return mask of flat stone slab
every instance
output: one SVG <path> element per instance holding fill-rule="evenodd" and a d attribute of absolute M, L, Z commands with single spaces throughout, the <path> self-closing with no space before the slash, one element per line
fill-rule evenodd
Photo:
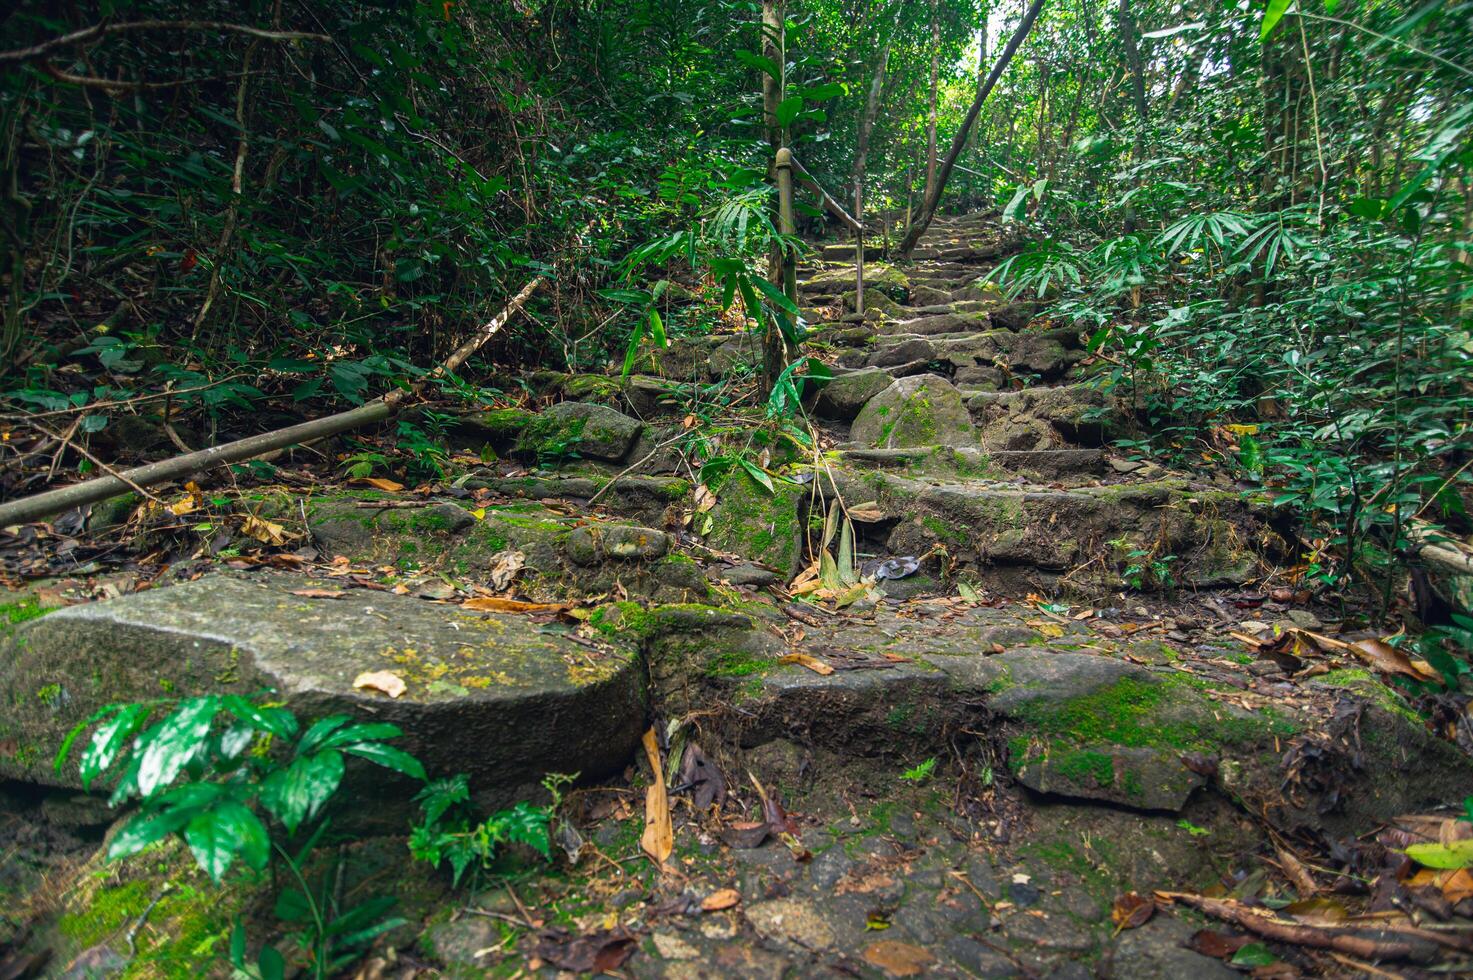
<path fill-rule="evenodd" d="M 70 728 L 106 703 L 218 693 L 253 694 L 271 687 L 303 721 L 336 713 L 397 724 L 406 734 L 394 743 L 420 758 L 433 779 L 466 771 L 479 798 L 504 802 L 535 787 L 548 772 L 605 775 L 626 763 L 644 725 L 645 703 L 640 657 L 633 646 L 603 637 L 574 639 L 560 627 L 536 623 L 525 616 L 473 613 L 454 606 L 364 590 L 343 590 L 341 598 L 302 596 L 293 591 L 336 589 L 333 581 L 281 575 L 259 580 L 211 574 L 196 581 L 65 609 L 25 624 L 0 647 L 0 742 L 15 746 L 0 754 L 0 775 L 53 785 L 78 786 L 74 766 L 58 776 L 51 767 L 52 754 Z M 393 671 L 408 687 L 399 698 L 352 687 L 356 677 L 368 671 Z M 374 769 L 374 796 L 407 799 L 417 786 Z"/>

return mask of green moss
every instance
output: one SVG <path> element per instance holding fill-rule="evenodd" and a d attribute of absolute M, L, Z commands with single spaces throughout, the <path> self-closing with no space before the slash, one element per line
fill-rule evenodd
<path fill-rule="evenodd" d="M 1112 744 L 1130 747 L 1158 747 L 1182 750 L 1207 750 L 1221 745 L 1251 742 L 1271 734 L 1289 734 L 1292 726 L 1264 712 L 1265 717 L 1233 717 L 1200 711 L 1194 718 L 1171 711 L 1173 698 L 1197 700 L 1202 685 L 1174 675 L 1153 683 L 1126 677 L 1105 689 L 1059 704 L 1038 699 L 1021 707 L 1018 717 L 1038 733 L 1067 738 L 1080 745 Z"/>
<path fill-rule="evenodd" d="M 1076 750 L 1064 753 L 1052 759 L 1058 774 L 1074 783 L 1084 783 L 1091 780 L 1099 787 L 1108 787 L 1114 784 L 1114 764 L 1111 757 L 1102 753 L 1086 750 Z"/>
<path fill-rule="evenodd" d="M 0 605 L 0 639 L 7 637 L 19 624 L 39 618 L 53 611 L 55 607 L 43 606 L 35 596 L 28 596 L 16 602 Z"/>
<path fill-rule="evenodd" d="M 739 651 L 720 651 L 707 664 L 706 673 L 713 678 L 727 678 L 746 677 L 765 673 L 777 665 L 770 659 L 754 657 Z"/>

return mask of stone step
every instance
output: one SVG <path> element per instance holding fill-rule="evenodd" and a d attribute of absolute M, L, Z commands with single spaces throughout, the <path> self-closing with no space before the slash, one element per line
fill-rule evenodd
<path fill-rule="evenodd" d="M 1094 480 L 1108 472 L 1104 450 L 1095 448 L 1076 448 L 1033 450 L 987 450 L 964 447 L 928 447 L 904 449 L 859 448 L 840 448 L 839 457 L 850 471 L 865 468 L 902 472 L 907 475 L 953 475 L 959 472 L 975 476 L 991 474 L 1000 482 L 1012 480 L 1020 476 L 1045 484 Z"/>
<path fill-rule="evenodd" d="M 300 593 L 340 588 L 332 578 L 212 574 L 198 580 L 53 612 L 18 629 L 3 653 L 7 668 L 0 680 L 0 733 L 31 751 L 0 754 L 0 774 L 26 781 L 79 788 L 75 764 L 56 774 L 49 762 L 68 731 L 106 703 L 156 700 L 164 680 L 170 697 L 255 693 L 271 688 L 304 722 L 335 713 L 398 725 L 405 734 L 392 743 L 418 757 L 434 778 L 467 772 L 482 804 L 492 809 L 529 796 L 548 772 L 580 772 L 586 777 L 612 774 L 628 763 L 645 724 L 646 697 L 640 651 L 631 638 L 596 634 L 575 639 L 564 629 L 530 623 L 525 616 L 483 613 L 382 592 L 348 588 L 338 599 Z M 400 834 L 420 783 L 350 759 L 346 795 L 375 801 L 342 820 Z M 353 686 L 360 673 L 393 672 L 407 687 L 399 698 Z"/>

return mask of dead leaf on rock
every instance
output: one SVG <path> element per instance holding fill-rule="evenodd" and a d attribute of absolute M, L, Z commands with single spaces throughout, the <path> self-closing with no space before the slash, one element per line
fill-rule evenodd
<path fill-rule="evenodd" d="M 353 685 L 354 689 L 375 690 L 387 695 L 391 698 L 397 698 L 403 695 L 407 689 L 404 681 L 397 675 L 387 670 L 361 673 L 354 680 Z"/>
<path fill-rule="evenodd" d="M 1127 892 L 1117 898 L 1113 906 L 1111 917 L 1116 926 L 1116 932 L 1137 928 L 1149 921 L 1155 912 L 1155 904 L 1151 899 L 1134 892 Z"/>
<path fill-rule="evenodd" d="M 717 891 L 707 896 L 701 903 L 702 910 L 706 912 L 714 912 L 732 908 L 741 902 L 741 894 L 736 889 L 726 888 Z"/>
<path fill-rule="evenodd" d="M 695 508 L 697 513 L 704 513 L 712 509 L 717 502 L 717 497 L 704 483 L 696 487 L 694 495 Z"/>
<path fill-rule="evenodd" d="M 936 963 L 936 957 L 926 949 L 907 943 L 891 940 L 883 940 L 868 945 L 862 954 L 865 961 L 883 970 L 887 975 L 897 977 L 909 977 L 922 975 L 930 966 Z"/>
<path fill-rule="evenodd" d="M 875 523 L 885 520 L 885 515 L 876 501 L 868 501 L 848 508 L 847 515 L 851 520 L 863 523 Z"/>
<path fill-rule="evenodd" d="M 730 847 L 737 849 L 752 849 L 761 845 L 769 835 L 769 829 L 766 821 L 744 821 L 734 823 L 725 828 L 720 834 L 722 841 Z"/>
<path fill-rule="evenodd" d="M 342 598 L 347 595 L 344 591 L 335 589 L 313 588 L 290 590 L 290 594 L 304 597 L 334 599 Z"/>
<path fill-rule="evenodd" d="M 801 653 L 792 653 L 779 658 L 778 663 L 783 664 L 798 664 L 822 676 L 826 676 L 834 673 L 833 667 L 809 655 Z"/>
<path fill-rule="evenodd" d="M 707 757 L 696 743 L 688 742 L 681 760 L 680 782 L 691 790 L 693 803 L 698 810 L 705 810 L 714 804 L 719 806 L 725 802 L 727 790 L 724 777 L 719 768 Z"/>
<path fill-rule="evenodd" d="M 572 608 L 569 604 L 528 602 L 497 597 L 482 596 L 469 599 L 462 603 L 463 608 L 475 611 L 535 613 L 546 612 L 562 612 Z"/>
<path fill-rule="evenodd" d="M 538 958 L 560 969 L 581 973 L 607 973 L 620 968 L 634 953 L 636 946 L 636 936 L 624 926 L 618 926 L 612 929 L 600 930 L 581 936 L 576 936 L 561 928 L 546 930 L 539 934 L 534 954 Z"/>

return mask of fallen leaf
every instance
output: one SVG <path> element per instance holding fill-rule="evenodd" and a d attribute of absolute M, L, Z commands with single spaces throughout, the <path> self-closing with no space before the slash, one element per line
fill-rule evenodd
<path fill-rule="evenodd" d="M 354 679 L 353 686 L 356 689 L 376 690 L 387 695 L 391 698 L 398 698 L 406 692 L 406 685 L 402 678 L 387 670 L 361 673 Z"/>
<path fill-rule="evenodd" d="M 643 742 L 651 767 L 651 782 L 646 791 L 645 825 L 641 838 L 641 848 L 663 869 L 673 850 L 673 830 L 660 757 L 658 740 L 653 726 L 643 735 Z"/>
<path fill-rule="evenodd" d="M 612 929 L 598 930 L 583 936 L 575 936 L 565 929 L 559 928 L 546 930 L 539 934 L 534 953 L 535 957 L 563 970 L 579 973 L 607 973 L 620 968 L 635 953 L 636 937 L 626 927 L 618 926 Z"/>
<path fill-rule="evenodd" d="M 1220 959 L 1225 959 L 1232 956 L 1240 949 L 1252 941 L 1249 936 L 1232 936 L 1203 929 L 1193 934 L 1187 944 L 1190 949 L 1203 955 Z"/>
<path fill-rule="evenodd" d="M 1343 921 L 1349 917 L 1349 913 L 1345 906 L 1336 900 L 1324 897 L 1316 897 L 1294 902 L 1284 907 L 1279 911 L 1305 921 L 1321 923 Z"/>
<path fill-rule="evenodd" d="M 1456 870 L 1443 881 L 1441 886 L 1444 897 L 1450 903 L 1455 905 L 1467 898 L 1473 897 L 1473 872 L 1466 868 Z"/>
<path fill-rule="evenodd" d="M 490 584 L 492 589 L 498 591 L 505 591 L 511 584 L 525 565 L 525 555 L 521 550 L 509 549 L 492 556 L 492 565 L 489 575 Z"/>
<path fill-rule="evenodd" d="M 1473 866 L 1473 839 L 1466 839 L 1444 844 L 1440 843 L 1415 844 L 1405 848 L 1405 853 L 1420 864 L 1430 868 L 1445 869 L 1465 869 Z"/>
<path fill-rule="evenodd" d="M 319 588 L 304 588 L 302 589 L 290 590 L 290 594 L 304 597 L 315 598 L 319 598 L 336 599 L 345 597 L 346 593 L 342 590 Z"/>
<path fill-rule="evenodd" d="M 1351 643 L 1349 648 L 1352 653 L 1375 669 L 1384 673 L 1398 675 L 1421 681 L 1438 680 L 1439 674 L 1424 662 L 1411 660 L 1405 653 L 1381 639 L 1370 638 Z"/>
<path fill-rule="evenodd" d="M 822 676 L 827 676 L 834 673 L 833 667 L 809 655 L 801 653 L 792 653 L 779 658 L 778 663 L 783 664 L 798 664 Z"/>
<path fill-rule="evenodd" d="M 712 509 L 717 502 L 717 496 L 706 485 L 702 484 L 695 489 L 694 498 L 696 513 L 704 513 Z"/>
<path fill-rule="evenodd" d="M 851 520 L 863 523 L 875 523 L 885 520 L 885 515 L 876 501 L 870 501 L 848 508 L 846 514 Z"/>
<path fill-rule="evenodd" d="M 372 487 L 387 492 L 397 492 L 405 489 L 404 485 L 392 480 L 384 478 L 370 477 L 355 480 L 351 482 Z"/>
<path fill-rule="evenodd" d="M 726 888 L 712 893 L 702 900 L 701 905 L 702 910 L 708 912 L 720 911 L 731 908 L 739 904 L 741 900 L 741 894 L 736 889 Z"/>
<path fill-rule="evenodd" d="M 888 975 L 898 977 L 908 977 L 920 975 L 936 962 L 936 957 L 926 949 L 910 944 L 893 940 L 883 940 L 870 944 L 863 952 L 863 958 L 869 963 L 881 969 Z"/>
<path fill-rule="evenodd" d="M 298 536 L 285 530 L 283 526 L 261 518 L 255 515 L 246 515 L 242 523 L 241 532 L 265 544 L 279 546 Z"/>
<path fill-rule="evenodd" d="M 193 495 L 187 495 L 173 504 L 167 506 L 168 512 L 176 516 L 182 516 L 198 509 L 198 505 L 197 498 Z"/>
<path fill-rule="evenodd" d="M 720 769 L 707 757 L 695 742 L 687 742 L 681 761 L 680 782 L 692 790 L 692 802 L 698 810 L 705 810 L 712 806 L 724 803 L 726 796 L 726 784 Z"/>
<path fill-rule="evenodd" d="M 738 849 L 751 849 L 759 846 L 769 837 L 769 829 L 766 821 L 745 821 L 731 824 L 720 833 L 721 839 L 730 847 Z"/>
<path fill-rule="evenodd" d="M 1134 929 L 1148 922 L 1155 912 L 1155 903 L 1150 899 L 1132 891 L 1119 896 L 1113 905 L 1111 917 L 1116 926 L 1117 932 L 1127 929 Z"/>
<path fill-rule="evenodd" d="M 561 612 L 572 608 L 569 604 L 528 602 L 497 597 L 482 596 L 469 599 L 462 603 L 463 608 L 475 611 L 500 612 Z"/>

